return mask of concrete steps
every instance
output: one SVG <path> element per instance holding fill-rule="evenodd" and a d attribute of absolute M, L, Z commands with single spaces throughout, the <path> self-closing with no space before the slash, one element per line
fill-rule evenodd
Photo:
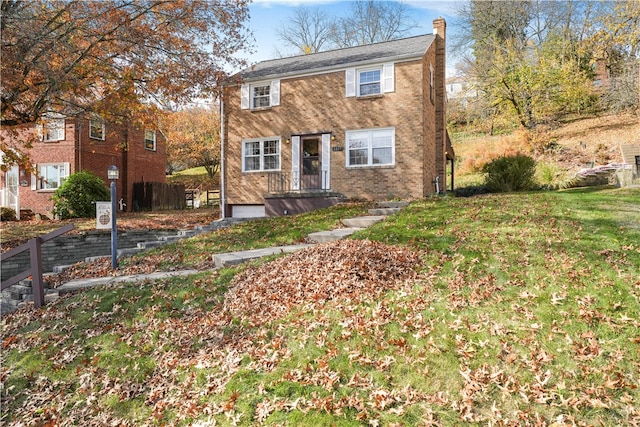
<path fill-rule="evenodd" d="M 308 240 L 313 243 L 324 243 L 342 239 L 364 228 L 360 227 L 349 227 L 347 228 L 342 228 L 333 230 L 323 231 L 312 233 L 307 236 Z"/>
<path fill-rule="evenodd" d="M 365 216 L 349 218 L 342 220 L 342 222 L 346 227 L 357 228 L 366 228 L 375 224 L 383 220 L 387 215 L 368 215 L 370 216 Z"/>
<path fill-rule="evenodd" d="M 237 265 L 247 261 L 273 255 L 284 253 L 291 253 L 312 246 L 312 244 L 301 244 L 297 245 L 292 245 L 242 251 L 222 254 L 217 254 L 213 257 L 216 268 L 229 267 L 227 266 Z"/>

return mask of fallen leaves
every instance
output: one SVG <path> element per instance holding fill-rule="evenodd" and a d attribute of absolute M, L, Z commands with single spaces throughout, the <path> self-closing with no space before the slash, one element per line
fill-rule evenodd
<path fill-rule="evenodd" d="M 344 300 L 354 303 L 397 287 L 403 281 L 415 278 L 415 268 L 419 261 L 419 255 L 406 248 L 394 247 L 367 240 L 360 241 L 343 240 L 315 246 L 257 267 L 249 267 L 235 277 L 225 298 L 225 308 L 233 314 L 256 325 L 279 319 L 287 315 L 293 307 L 304 306 L 312 309 L 329 301 Z"/>

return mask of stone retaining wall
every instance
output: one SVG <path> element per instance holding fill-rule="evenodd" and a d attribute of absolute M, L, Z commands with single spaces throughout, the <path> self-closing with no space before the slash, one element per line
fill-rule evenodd
<path fill-rule="evenodd" d="M 84 260 L 88 257 L 111 256 L 111 231 L 90 231 L 79 234 L 60 236 L 42 245 L 42 256 L 43 272 L 51 272 L 54 266 L 73 264 Z M 177 230 L 131 230 L 118 232 L 118 249 L 135 248 L 138 243 L 154 241 L 158 241 L 163 237 L 176 236 Z M 30 264 L 29 251 L 25 251 L 3 262 L 1 266 L 1 278 L 5 280 L 29 268 Z"/>

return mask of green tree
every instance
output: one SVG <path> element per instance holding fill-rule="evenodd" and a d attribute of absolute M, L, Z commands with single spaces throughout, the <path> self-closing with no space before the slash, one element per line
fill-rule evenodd
<path fill-rule="evenodd" d="M 105 201 L 110 199 L 110 192 L 103 180 L 87 171 L 82 171 L 70 175 L 56 191 L 52 197 L 54 204 L 53 212 L 59 219 L 78 218 L 86 218 L 95 217 L 96 213 L 96 201 Z"/>

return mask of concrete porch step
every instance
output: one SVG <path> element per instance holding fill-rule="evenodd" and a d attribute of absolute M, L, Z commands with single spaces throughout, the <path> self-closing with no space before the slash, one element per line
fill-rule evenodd
<path fill-rule="evenodd" d="M 343 219 L 342 222 L 346 227 L 357 228 L 366 228 L 381 221 L 385 218 L 385 215 L 370 215 L 369 216 L 365 216 Z"/>
<path fill-rule="evenodd" d="M 347 228 L 344 228 L 326 231 L 312 233 L 307 236 L 308 240 L 315 243 L 324 243 L 339 240 L 344 238 L 363 228 L 361 227 L 351 227 Z"/>
<path fill-rule="evenodd" d="M 382 201 L 384 202 L 379 202 L 376 204 L 378 208 L 401 208 L 405 207 L 410 204 L 409 203 L 408 201 Z"/>
<path fill-rule="evenodd" d="M 373 208 L 368 210 L 368 214 L 375 216 L 384 216 L 391 215 L 397 213 L 401 211 L 401 208 L 395 208 L 389 207 L 387 208 Z"/>

